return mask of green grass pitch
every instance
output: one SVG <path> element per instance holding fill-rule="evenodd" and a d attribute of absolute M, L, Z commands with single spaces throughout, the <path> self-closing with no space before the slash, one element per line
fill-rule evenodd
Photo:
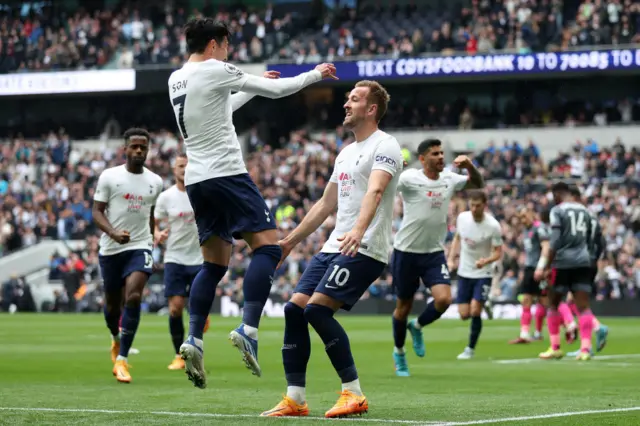
<path fill-rule="evenodd" d="M 284 324 L 282 318 L 264 318 L 260 334 L 260 360 L 263 378 L 253 377 L 242 363 L 239 354 L 228 342 L 227 335 L 238 323 L 238 319 L 212 317 L 212 328 L 205 336 L 206 365 L 209 372 L 209 386 L 205 391 L 194 388 L 182 371 L 170 371 L 166 369 L 173 356 L 166 317 L 144 315 L 134 345 L 141 353 L 129 357 L 133 382 L 129 385 L 117 383 L 111 372 L 108 332 L 100 315 L 0 315 L 0 425 L 140 425 L 217 423 L 222 424 L 324 424 L 323 415 L 336 401 L 340 383 L 316 334 L 312 331 L 313 346 L 307 381 L 307 394 L 312 416 L 306 419 L 263 419 L 254 416 L 276 404 L 286 390 L 280 352 Z M 421 360 L 413 354 L 408 340 L 410 378 L 397 378 L 393 371 L 391 317 L 358 317 L 341 315 L 340 319 L 349 334 L 363 389 L 371 404 L 368 415 L 337 422 L 370 424 L 459 425 L 475 424 L 562 425 L 640 425 L 640 320 L 610 319 L 604 321 L 610 328 L 609 344 L 600 355 L 586 364 L 570 359 L 543 362 L 534 359 L 547 343 L 511 346 L 506 341 L 517 336 L 520 327 L 513 321 L 484 321 L 484 328 L 473 361 L 459 361 L 455 358 L 466 346 L 469 324 L 451 320 L 443 320 L 425 329 L 427 356 Z"/>

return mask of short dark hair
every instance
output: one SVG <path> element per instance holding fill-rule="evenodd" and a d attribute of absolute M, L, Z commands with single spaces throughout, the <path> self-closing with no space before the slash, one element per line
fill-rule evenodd
<path fill-rule="evenodd" d="M 482 190 L 473 190 L 469 191 L 469 199 L 475 201 L 480 200 L 478 201 L 482 201 L 485 205 L 487 202 L 487 197 L 486 193 Z"/>
<path fill-rule="evenodd" d="M 184 27 L 184 32 L 186 39 L 188 54 L 199 54 L 203 53 L 209 43 L 214 39 L 219 45 L 230 35 L 230 31 L 225 23 L 211 18 L 195 18 L 188 21 Z"/>
<path fill-rule="evenodd" d="M 580 198 L 582 197 L 582 194 L 578 186 L 576 185 L 572 185 L 569 190 L 570 194 L 575 197 Z"/>
<path fill-rule="evenodd" d="M 560 181 L 553 184 L 551 190 L 552 188 L 552 192 L 563 192 L 565 193 L 570 192 L 570 188 L 568 184 L 564 182 Z"/>
<path fill-rule="evenodd" d="M 176 156 L 176 159 L 180 158 L 184 158 L 186 159 L 188 158 L 187 154 L 183 152 L 179 152 Z"/>
<path fill-rule="evenodd" d="M 151 136 L 149 132 L 145 129 L 141 128 L 131 128 L 125 131 L 123 136 L 126 144 L 128 143 L 131 137 L 135 137 L 137 136 L 144 137 L 147 139 L 147 143 L 151 141 Z"/>
<path fill-rule="evenodd" d="M 419 155 L 423 155 L 429 151 L 432 147 L 438 146 L 442 146 L 442 144 L 441 140 L 437 139 L 427 139 L 419 144 L 418 149 L 417 151 Z"/>

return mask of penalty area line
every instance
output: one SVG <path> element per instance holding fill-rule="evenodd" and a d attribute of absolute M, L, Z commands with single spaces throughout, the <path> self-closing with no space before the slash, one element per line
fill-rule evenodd
<path fill-rule="evenodd" d="M 62 408 L 30 407 L 0 407 L 0 411 L 11 412 L 72 413 L 114 414 L 127 415 L 148 415 L 178 417 L 217 418 L 253 418 L 257 419 L 262 417 L 257 415 L 247 414 L 198 413 L 186 412 L 160 411 L 117 410 L 102 409 Z M 307 417 L 278 417 L 277 419 L 302 421 L 306 420 L 319 421 L 367 422 L 388 423 L 433 426 L 443 426 L 449 424 L 447 421 L 427 421 L 407 420 L 379 419 L 363 417 L 352 417 L 340 419 L 333 419 L 322 417 L 305 416 Z"/>
<path fill-rule="evenodd" d="M 473 421 L 451 422 L 447 422 L 442 426 L 452 426 L 475 425 L 525 421 L 559 418 L 574 416 L 584 416 L 598 414 L 616 413 L 640 411 L 640 406 L 635 407 L 609 409 L 593 410 L 558 413 L 554 413 L 538 415 L 503 418 L 499 418 Z"/>

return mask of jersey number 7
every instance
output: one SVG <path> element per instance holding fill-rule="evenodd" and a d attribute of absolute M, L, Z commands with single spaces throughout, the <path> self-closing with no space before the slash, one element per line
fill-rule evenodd
<path fill-rule="evenodd" d="M 186 94 L 181 95 L 172 99 L 172 103 L 174 108 L 174 113 L 176 113 L 177 118 L 179 126 L 183 139 L 187 139 L 188 137 L 184 121 L 184 107 L 186 100 Z M 178 107 L 176 112 L 176 106 Z"/>

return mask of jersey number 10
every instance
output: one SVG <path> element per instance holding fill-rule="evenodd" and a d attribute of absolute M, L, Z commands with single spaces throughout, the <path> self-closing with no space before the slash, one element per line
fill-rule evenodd
<path fill-rule="evenodd" d="M 183 139 L 187 139 L 188 137 L 184 121 L 184 108 L 186 100 L 186 94 L 181 95 L 172 99 L 172 103 L 175 111 L 179 126 Z"/>
<path fill-rule="evenodd" d="M 575 211 L 569 211 L 568 214 L 570 219 L 571 231 L 571 235 L 574 236 L 579 233 L 585 235 L 586 235 L 587 231 L 587 227 L 584 218 L 584 212 L 580 212 L 576 213 Z"/>

